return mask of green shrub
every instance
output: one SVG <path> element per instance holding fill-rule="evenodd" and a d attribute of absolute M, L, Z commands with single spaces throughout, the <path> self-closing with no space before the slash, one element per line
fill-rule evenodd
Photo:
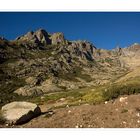
<path fill-rule="evenodd" d="M 80 78 L 86 81 L 87 82 L 93 81 L 92 80 L 91 76 L 87 74 L 83 74 L 82 72 L 82 68 L 76 67 L 74 67 L 76 68 L 72 71 L 68 73 L 59 72 L 57 76 L 60 78 L 64 79 L 65 80 L 77 82 L 78 82 L 80 81 L 76 78 Z"/>
<path fill-rule="evenodd" d="M 125 113 L 128 112 L 128 109 L 123 109 L 121 112 L 121 113 Z"/>
<path fill-rule="evenodd" d="M 140 85 L 139 84 L 137 85 L 132 84 L 122 85 L 115 85 L 115 84 L 111 86 L 109 87 L 108 87 L 106 91 L 103 91 L 103 96 L 106 100 L 110 100 L 116 98 L 121 95 L 129 95 L 133 94 L 140 93 Z"/>
<path fill-rule="evenodd" d="M 105 58 L 105 61 L 109 63 L 113 62 L 112 61 L 112 59 L 110 58 Z"/>

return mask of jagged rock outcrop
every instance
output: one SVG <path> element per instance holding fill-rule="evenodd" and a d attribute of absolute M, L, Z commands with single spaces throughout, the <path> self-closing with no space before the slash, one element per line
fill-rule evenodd
<path fill-rule="evenodd" d="M 65 37 L 64 39 L 64 34 L 62 33 L 58 33 L 60 32 L 52 34 L 51 38 L 53 46 L 54 45 L 65 44 L 66 42 Z"/>
<path fill-rule="evenodd" d="M 134 56 L 139 55 L 140 49 L 140 44 L 136 43 L 132 44 L 131 46 L 123 48 L 120 48 L 119 51 L 120 52 L 122 56 L 126 56 L 127 57 L 128 56 L 130 57 Z"/>
<path fill-rule="evenodd" d="M 0 41 L 3 41 L 4 42 L 5 40 L 5 42 L 9 41 L 5 38 L 3 37 L 0 37 Z M 2 43 L 3 42 L 1 42 L 1 43 Z"/>
<path fill-rule="evenodd" d="M 127 47 L 127 50 L 135 52 L 140 51 L 140 44 L 139 43 L 135 43 L 133 44 L 129 47 Z"/>
<path fill-rule="evenodd" d="M 26 45 L 38 46 L 45 45 L 51 45 L 49 44 L 55 45 L 62 44 L 66 44 L 67 42 L 64 37 L 64 34 L 62 33 L 53 33 L 52 35 L 48 33 L 43 29 L 40 29 L 35 32 L 31 31 L 24 35 L 17 38 L 16 37 L 16 41 L 17 41 L 24 44 L 26 43 Z"/>
<path fill-rule="evenodd" d="M 91 60 L 91 62 L 94 58 L 93 53 L 96 49 L 97 48 L 90 43 L 86 41 L 74 41 L 76 42 L 72 42 L 71 45 L 68 46 L 68 48 L 71 54 L 74 54 L 81 57 L 82 58 L 89 60 Z"/>
<path fill-rule="evenodd" d="M 135 69 L 135 68 L 140 66 L 140 54 L 139 56 L 140 50 L 140 44 L 136 43 L 132 44 L 131 46 L 127 47 L 121 49 L 122 52 L 119 58 L 121 63 L 123 63 L 124 66 L 130 69 Z"/>
<path fill-rule="evenodd" d="M 50 36 L 44 29 L 40 29 L 38 30 L 33 34 L 36 35 L 37 38 L 40 43 L 43 44 L 48 45 L 46 44 L 51 44 L 51 41 Z"/>
<path fill-rule="evenodd" d="M 118 55 L 122 55 L 123 53 L 122 48 L 118 46 L 119 47 L 116 47 L 115 49 L 111 50 Z"/>
<path fill-rule="evenodd" d="M 3 37 L 0 37 L 0 47 L 3 48 L 3 46 L 9 45 L 8 44 L 8 40 Z"/>
<path fill-rule="evenodd" d="M 27 43 L 31 42 L 34 43 L 38 43 L 38 40 L 33 31 L 31 31 L 26 34 L 20 37 L 19 37 L 15 39 L 21 42 L 29 42 Z"/>
<path fill-rule="evenodd" d="M 44 29 L 40 29 L 35 32 L 32 31 L 27 33 L 27 34 L 24 35 L 20 37 L 16 38 L 16 42 L 17 41 L 25 45 L 25 43 L 27 47 L 39 47 L 43 45 L 46 45 L 51 44 L 50 36 Z"/>

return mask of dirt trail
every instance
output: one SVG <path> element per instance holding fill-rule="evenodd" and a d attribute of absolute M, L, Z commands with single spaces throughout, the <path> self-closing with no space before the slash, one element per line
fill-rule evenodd
<path fill-rule="evenodd" d="M 97 105 L 92 105 L 86 104 L 78 106 L 68 107 L 53 110 L 54 114 L 50 117 L 46 116 L 45 114 L 36 118 L 25 124 L 21 126 L 16 127 L 37 128 L 85 128 L 124 128 L 129 127 L 127 128 L 134 127 L 140 127 L 140 95 L 129 95 L 128 97 L 124 96 L 120 97 L 113 101 L 111 101 Z"/>

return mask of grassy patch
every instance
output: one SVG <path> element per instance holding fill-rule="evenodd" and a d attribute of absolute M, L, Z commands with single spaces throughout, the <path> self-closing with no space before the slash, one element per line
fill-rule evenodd
<path fill-rule="evenodd" d="M 97 104 L 102 102 L 106 100 L 105 99 L 102 94 L 103 94 L 104 89 L 105 91 L 106 86 L 97 86 L 99 87 L 94 87 L 94 89 L 87 89 L 86 93 L 82 98 L 83 102 L 92 103 L 93 104 Z"/>
<path fill-rule="evenodd" d="M 128 109 L 123 109 L 121 112 L 121 113 L 125 113 L 128 112 Z"/>
<path fill-rule="evenodd" d="M 21 96 L 13 92 L 20 87 L 24 86 L 25 84 L 24 80 L 16 78 L 17 77 L 11 77 L 13 78 L 9 79 L 9 83 L 6 83 L 6 81 L 1 81 L 0 84 L 0 106 L 4 105 L 4 104 L 17 100 L 15 101 L 22 100 L 27 100 L 27 97 Z"/>
<path fill-rule="evenodd" d="M 116 83 L 109 85 L 109 84 L 107 85 L 96 87 L 95 88 L 93 91 L 89 89 L 87 92 L 82 98 L 85 102 L 87 102 L 95 104 L 110 100 L 114 99 L 122 95 L 127 95 L 136 94 L 140 93 L 140 85 L 139 80 L 138 78 L 134 78 L 134 79 L 129 80 L 131 81 L 127 81 L 124 83 Z"/>
<path fill-rule="evenodd" d="M 85 103 L 93 104 L 97 104 L 110 100 L 117 98 L 118 96 L 125 95 L 136 94 L 140 93 L 140 84 L 138 81 L 140 80 L 136 80 L 135 78 L 135 80 L 124 82 L 126 83 L 121 83 L 107 84 L 102 86 L 94 87 L 85 88 L 76 90 L 67 91 L 59 92 L 51 94 L 48 94 L 44 95 L 44 97 L 42 101 L 41 97 L 36 97 L 30 100 L 33 102 L 40 104 L 43 102 L 48 103 L 54 103 L 62 98 L 65 98 L 69 106 L 73 105 L 71 106 L 75 105 L 79 105 Z M 126 110 L 122 110 L 122 113 L 128 112 Z M 59 107 L 65 107 L 65 105 L 64 105 L 60 106 Z"/>
<path fill-rule="evenodd" d="M 105 58 L 105 61 L 109 63 L 111 63 L 113 60 L 110 58 Z"/>
<path fill-rule="evenodd" d="M 136 94 L 140 93 L 140 84 L 139 83 L 135 84 L 134 83 L 130 84 L 131 83 L 127 84 L 117 85 L 115 84 L 109 87 L 108 88 L 107 90 L 103 92 L 103 96 L 106 100 L 110 100 L 116 98 L 121 95 L 127 95 Z"/>
<path fill-rule="evenodd" d="M 68 81 L 79 82 L 78 78 L 77 80 L 76 78 L 76 74 L 72 72 L 66 73 L 62 73 L 61 71 L 58 75 L 58 77 Z"/>
<path fill-rule="evenodd" d="M 77 90 L 72 90 L 72 91 L 58 92 L 59 93 L 49 94 L 51 95 L 48 94 L 44 95 L 43 102 L 47 102 L 46 103 L 50 101 L 54 101 L 54 102 L 62 98 L 69 98 L 67 99 L 71 102 L 73 102 L 77 100 L 81 99 L 81 97 L 86 93 L 80 92 Z M 41 103 L 42 101 L 41 97 L 36 97 L 30 100 L 34 101 L 33 102 L 37 103 Z"/>
<path fill-rule="evenodd" d="M 90 75 L 86 74 L 78 73 L 77 76 L 78 77 L 85 80 L 87 82 L 91 82 L 93 80 Z"/>
<path fill-rule="evenodd" d="M 76 68 L 71 72 L 67 73 L 62 73 L 61 71 L 58 75 L 58 77 L 63 79 L 66 80 L 70 81 L 79 82 L 78 78 L 77 80 L 76 77 L 77 77 L 82 79 L 86 81 L 87 82 L 93 81 L 92 80 L 91 76 L 87 74 L 83 74 L 82 72 L 82 68 L 78 67 L 74 67 Z"/>

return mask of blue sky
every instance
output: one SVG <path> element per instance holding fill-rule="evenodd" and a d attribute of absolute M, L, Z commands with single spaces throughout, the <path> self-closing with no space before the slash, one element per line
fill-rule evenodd
<path fill-rule="evenodd" d="M 0 36 L 3 36 L 8 39 L 15 39 L 16 37 L 26 33 L 27 32 L 33 30 L 33 31 L 42 28 L 51 33 L 56 32 L 63 32 L 65 36 L 66 39 L 71 40 L 86 40 L 90 41 L 98 48 L 110 49 L 114 48 L 118 45 L 121 47 L 125 47 L 130 45 L 136 42 L 140 44 L 140 13 L 132 12 L 77 12 L 4 12 L 0 12 Z"/>

